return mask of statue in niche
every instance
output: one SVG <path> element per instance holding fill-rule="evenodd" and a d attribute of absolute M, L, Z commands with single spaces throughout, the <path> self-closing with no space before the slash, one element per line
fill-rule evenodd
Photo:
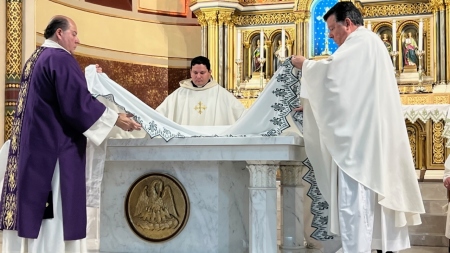
<path fill-rule="evenodd" d="M 418 60 L 415 52 L 418 48 L 416 41 L 412 36 L 412 32 L 408 32 L 406 37 L 403 42 L 403 55 L 404 53 L 403 60 L 404 66 L 411 66 L 418 65 Z"/>
<path fill-rule="evenodd" d="M 276 47 L 274 49 L 273 67 L 273 72 L 276 72 L 278 68 L 281 64 L 281 58 L 279 57 L 286 57 L 287 55 L 287 50 L 285 46 L 284 53 L 283 55 L 282 53 L 282 49 L 281 40 L 278 40 L 277 43 Z"/>
<path fill-rule="evenodd" d="M 389 53 L 392 51 L 392 46 L 391 42 L 389 38 L 389 35 L 387 33 L 383 33 L 382 36 L 382 40 L 387 49 Z"/>
<path fill-rule="evenodd" d="M 257 40 L 256 44 L 255 49 L 253 52 L 253 72 L 259 72 L 261 67 L 261 65 L 259 59 L 261 55 L 260 54 L 260 40 Z"/>
<path fill-rule="evenodd" d="M 160 231 L 167 229 L 175 229 L 179 224 L 179 216 L 176 209 L 172 191 L 170 186 L 165 186 L 161 180 L 154 180 L 149 187 L 146 185 L 140 194 L 133 217 L 138 217 L 137 225 L 144 229 Z"/>

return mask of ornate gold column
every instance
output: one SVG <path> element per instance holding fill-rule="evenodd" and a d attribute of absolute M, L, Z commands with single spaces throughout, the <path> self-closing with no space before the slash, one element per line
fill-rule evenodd
<path fill-rule="evenodd" d="M 296 31 L 296 35 L 295 40 L 297 41 L 296 45 L 295 50 L 292 51 L 294 54 L 301 55 L 308 57 L 308 41 L 306 38 L 310 37 L 309 30 L 309 22 L 310 12 L 307 10 L 301 10 L 303 11 L 298 11 L 294 12 L 295 17 Z"/>
<path fill-rule="evenodd" d="M 430 3 L 430 7 L 432 11 L 433 15 L 433 20 L 435 21 L 432 28 L 434 31 L 432 41 L 435 44 L 432 46 L 433 50 L 432 54 L 433 54 L 435 58 L 434 61 L 434 70 L 435 68 L 434 75 L 434 80 L 439 81 L 439 47 L 438 37 L 439 31 L 439 23 L 438 25 L 439 19 L 438 11 L 439 9 L 439 0 L 431 0 Z"/>
<path fill-rule="evenodd" d="M 207 22 L 205 18 L 205 17 L 201 11 L 202 10 L 198 10 L 194 11 L 194 13 L 196 16 L 201 27 L 201 55 L 207 57 Z"/>
<path fill-rule="evenodd" d="M 446 39 L 445 37 L 446 43 L 446 53 L 445 51 L 446 56 L 445 58 L 446 60 L 444 61 L 446 65 L 446 82 L 449 83 L 450 81 L 450 64 L 448 63 L 448 59 L 450 59 L 450 39 L 448 36 L 450 33 L 450 0 L 445 0 L 445 22 L 446 20 L 445 27 L 445 31 Z"/>
<path fill-rule="evenodd" d="M 219 37 L 219 83 L 227 89 L 232 89 L 234 86 L 234 62 L 235 56 L 234 50 L 235 34 L 234 25 L 232 21 L 232 15 L 235 9 L 225 8 L 220 8 L 218 11 Z"/>
<path fill-rule="evenodd" d="M 436 71 L 437 73 L 437 78 L 436 80 L 440 82 L 445 81 L 446 77 L 446 51 L 445 47 L 440 46 L 442 45 L 446 45 L 445 22 L 445 8 L 443 0 L 431 0 L 430 4 L 433 8 L 433 12 L 437 11 L 435 15 L 436 19 L 436 31 L 437 37 L 435 46 L 437 51 L 436 57 L 437 65 Z"/>
<path fill-rule="evenodd" d="M 224 28 L 223 26 L 224 22 L 224 13 L 222 13 L 218 8 L 218 20 L 217 18 L 218 24 L 218 57 L 218 76 L 216 77 L 219 84 L 225 87 L 224 80 L 224 70 L 223 72 L 224 64 L 224 50 L 226 50 L 225 42 L 226 38 Z"/>
<path fill-rule="evenodd" d="M 205 8 L 201 10 L 203 13 L 208 26 L 207 31 L 207 56 L 211 63 L 212 77 L 218 81 L 219 73 L 219 62 L 218 53 L 219 49 L 218 32 L 218 21 L 217 14 L 218 12 L 216 8 Z"/>
<path fill-rule="evenodd" d="M 22 0 L 6 0 L 6 59 L 5 104 L 5 119 L 4 140 L 9 139 L 11 135 L 12 123 L 15 112 L 16 101 L 18 97 L 20 82 L 22 61 L 21 63 L 22 55 Z"/>
<path fill-rule="evenodd" d="M 309 0 L 295 0 L 294 5 L 294 10 L 296 29 L 296 35 L 295 40 L 297 41 L 295 50 L 293 50 L 293 54 L 302 55 L 309 58 L 309 53 L 308 42 L 307 38 L 311 36 L 309 33 L 309 27 L 310 11 L 311 5 L 313 1 Z"/>

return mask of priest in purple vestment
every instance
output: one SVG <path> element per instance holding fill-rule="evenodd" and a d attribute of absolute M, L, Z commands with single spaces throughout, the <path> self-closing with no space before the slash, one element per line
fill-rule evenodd
<path fill-rule="evenodd" d="M 24 66 L 12 131 L 11 142 L 2 192 L 0 230 L 17 230 L 18 236 L 38 240 L 46 236 L 43 224 L 49 219 L 62 221 L 62 237 L 63 241 L 78 240 L 86 237 L 86 202 L 85 163 L 86 143 L 87 137 L 98 145 L 105 139 L 112 128 L 116 126 L 126 131 L 140 130 L 140 125 L 131 119 L 130 115 L 114 112 L 92 97 L 88 90 L 84 75 L 72 54 L 79 42 L 76 24 L 69 17 L 55 16 L 50 22 L 45 31 L 46 42 L 36 50 Z M 34 245 L 36 252 L 44 252 L 39 246 Z M 61 248 L 55 248 L 51 252 L 63 252 Z M 47 243 L 44 251 L 50 253 Z"/>

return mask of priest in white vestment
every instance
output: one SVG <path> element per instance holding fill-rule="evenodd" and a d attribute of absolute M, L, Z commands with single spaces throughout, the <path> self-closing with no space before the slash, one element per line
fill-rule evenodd
<path fill-rule="evenodd" d="M 306 152 L 314 168 L 318 185 L 324 197 L 330 205 L 330 214 L 328 224 L 331 233 L 341 236 L 342 248 L 345 253 L 369 253 L 373 248 L 381 252 L 390 252 L 402 250 L 410 247 L 407 225 L 421 225 L 420 213 L 425 213 L 418 184 L 406 129 L 403 117 L 398 89 L 391 61 L 383 43 L 376 34 L 364 28 L 362 15 L 352 2 L 339 2 L 323 16 L 330 31 L 329 36 L 340 46 L 335 53 L 326 59 L 318 61 L 306 59 L 302 56 L 296 56 L 292 58 L 293 65 L 302 70 L 301 93 L 304 116 L 304 136 Z"/>
<path fill-rule="evenodd" d="M 231 93 L 219 85 L 211 76 L 210 62 L 208 58 L 201 56 L 197 56 L 191 62 L 191 70 L 190 68 L 191 79 L 184 80 L 180 82 L 180 87 L 168 96 L 156 110 L 157 111 L 173 121 L 181 125 L 202 126 L 210 126 L 231 125 L 244 113 L 245 107 Z"/>

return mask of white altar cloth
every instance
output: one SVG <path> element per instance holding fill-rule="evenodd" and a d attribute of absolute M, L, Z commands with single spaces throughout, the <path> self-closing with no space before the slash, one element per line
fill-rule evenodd
<path fill-rule="evenodd" d="M 90 65 L 85 69 L 85 73 L 88 84 L 88 88 L 94 97 L 99 97 L 106 98 L 105 105 L 111 107 L 117 106 L 125 111 L 135 115 L 134 119 L 141 124 L 143 128 L 151 138 L 157 137 L 161 137 L 167 141 L 173 138 L 196 137 L 201 136 L 248 136 L 252 135 L 267 136 L 276 136 L 281 134 L 286 130 L 291 130 L 300 134 L 302 127 L 302 112 L 292 111 L 300 105 L 298 93 L 300 84 L 298 76 L 298 70 L 294 68 L 292 64 L 284 64 L 277 72 L 283 78 L 277 79 L 272 79 L 256 101 L 233 125 L 227 126 L 209 126 L 200 130 L 196 127 L 182 126 L 172 121 L 160 114 L 138 99 L 128 91 L 112 80 L 105 73 L 97 73 L 94 65 Z"/>
<path fill-rule="evenodd" d="M 131 133 L 120 133 L 121 140 L 109 140 L 106 152 L 101 201 L 100 251 L 109 252 L 148 252 L 151 246 L 153 252 L 230 252 L 273 253 L 277 251 L 276 223 L 276 171 L 282 162 L 293 163 L 287 166 L 294 166 L 297 171 L 302 169 L 301 161 L 306 160 L 301 137 L 302 113 L 294 111 L 300 104 L 299 98 L 300 84 L 297 70 L 287 60 L 255 102 L 234 125 L 223 127 L 192 128 L 179 125 L 162 116 L 103 74 L 96 73 L 93 65 L 86 68 L 86 76 L 91 93 L 104 102 L 106 106 L 115 108 L 133 114 L 136 121 L 140 123 L 150 139 L 135 131 Z M 163 244 L 149 244 L 133 234 L 123 218 L 124 214 L 122 203 L 127 189 L 138 177 L 151 172 L 168 173 L 181 181 L 189 195 L 191 206 L 190 220 L 184 229 L 178 236 Z M 301 221 L 289 225 L 299 231 Z M 296 245 L 302 245 L 304 241 L 295 239 Z M 293 213 L 292 217 L 301 220 L 298 213 Z M 292 204 L 302 206 L 297 202 Z"/>

